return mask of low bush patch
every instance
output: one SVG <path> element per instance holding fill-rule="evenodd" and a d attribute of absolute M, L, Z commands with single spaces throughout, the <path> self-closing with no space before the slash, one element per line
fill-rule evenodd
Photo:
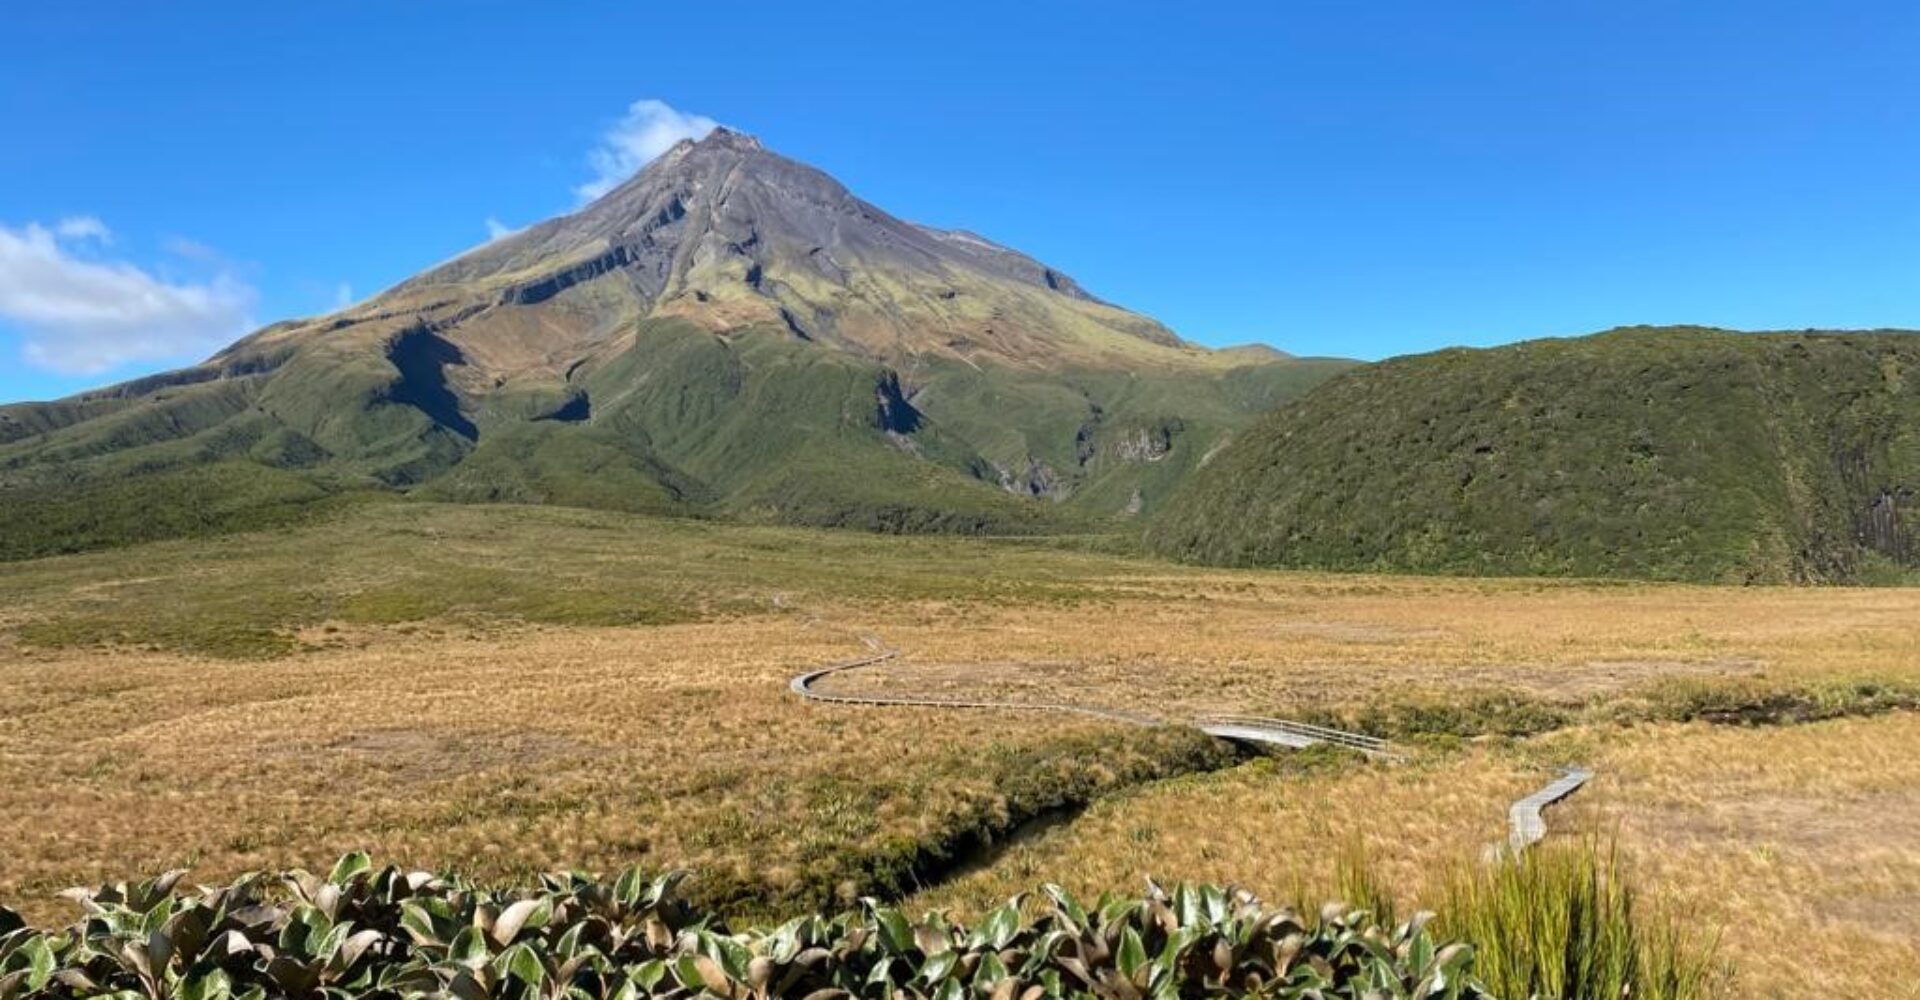
<path fill-rule="evenodd" d="M 0 909 L 0 997 L 255 998 L 307 997 L 612 998 L 718 996 L 731 1000 L 925 997 L 937 1000 L 1035 1000 L 1066 996 L 1130 1000 L 1210 996 L 1297 998 L 1476 998 L 1490 996 L 1471 978 L 1472 948 L 1433 941 L 1420 918 L 1396 927 L 1381 926 L 1363 912 L 1332 904 L 1314 916 L 1265 906 L 1248 894 L 1211 886 L 1155 887 L 1141 898 L 1104 897 L 1089 910 L 1053 886 L 1035 908 L 1015 898 L 969 927 L 934 913 L 917 920 L 872 900 L 841 914 L 802 916 L 772 928 L 734 932 L 675 893 L 680 876 L 647 877 L 632 869 L 609 881 L 573 874 L 547 876 L 528 889 L 491 888 L 457 877 L 374 867 L 365 854 L 347 855 L 324 878 L 301 871 L 247 875 L 225 886 L 181 890 L 182 873 L 69 894 L 88 911 L 80 921 L 55 932 L 30 929 L 11 911 Z"/>

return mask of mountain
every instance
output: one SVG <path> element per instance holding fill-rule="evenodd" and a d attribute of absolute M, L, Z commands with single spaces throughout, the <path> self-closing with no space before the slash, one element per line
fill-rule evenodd
<path fill-rule="evenodd" d="M 1223 564 L 1490 574 L 1606 575 L 1731 582 L 1862 582 L 1908 578 L 1920 565 L 1920 337 L 1910 332 L 1749 334 L 1697 328 L 1630 328 L 1593 336 L 1400 358 L 1347 373 L 1244 430 L 1170 499 L 1148 534 L 1153 548 L 1178 558 Z"/>
<path fill-rule="evenodd" d="M 1242 349 L 1214 352 L 1186 343 L 1155 320 L 1100 300 L 1059 270 L 972 233 L 913 225 L 859 199 L 824 173 L 766 150 L 754 138 L 724 129 L 678 146 L 584 209 L 477 248 L 339 314 L 267 326 L 197 366 L 54 402 L 0 407 L 0 558 L 284 520 L 345 498 L 387 492 L 464 501 L 540 502 L 891 530 L 1026 532 L 1080 526 L 1148 511 L 1236 427 L 1350 365 Z"/>

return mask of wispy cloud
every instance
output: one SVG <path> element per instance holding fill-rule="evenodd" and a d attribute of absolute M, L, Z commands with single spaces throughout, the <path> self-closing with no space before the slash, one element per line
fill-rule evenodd
<path fill-rule="evenodd" d="M 352 287 L 349 283 L 341 282 L 335 287 L 334 306 L 336 310 L 345 308 L 351 305 L 356 301 Z"/>
<path fill-rule="evenodd" d="M 622 118 L 608 129 L 598 146 L 589 153 L 588 161 L 595 173 L 594 179 L 574 189 L 581 201 L 588 201 L 604 195 L 682 139 L 701 139 L 719 124 L 706 116 L 684 113 L 657 99 L 643 99 L 632 102 Z"/>
<path fill-rule="evenodd" d="M 193 240 L 175 236 L 164 240 L 163 248 L 169 253 L 186 259 L 204 263 L 218 262 L 222 259 L 218 251 L 206 245 Z"/>
<path fill-rule="evenodd" d="M 488 235 L 488 242 L 494 242 L 522 231 L 522 227 L 512 227 L 500 222 L 497 218 L 490 216 L 485 219 L 485 225 Z"/>
<path fill-rule="evenodd" d="M 92 216 L 75 216 L 61 219 L 54 225 L 54 233 L 61 238 L 72 240 L 93 240 L 103 243 L 112 243 L 112 233 L 99 218 Z"/>
<path fill-rule="evenodd" d="M 34 222 L 15 228 L 0 223 L 0 320 L 17 326 L 25 336 L 24 351 L 29 363 L 63 373 L 94 374 L 128 362 L 180 357 L 209 351 L 251 328 L 256 291 L 223 271 L 200 283 L 163 280 L 131 263 L 74 254 L 76 241 L 107 242 L 111 233 L 98 219 L 80 217 L 58 221 L 50 228 Z"/>

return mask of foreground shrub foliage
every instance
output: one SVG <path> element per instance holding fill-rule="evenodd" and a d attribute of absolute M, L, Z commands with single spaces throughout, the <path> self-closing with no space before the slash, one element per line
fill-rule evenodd
<path fill-rule="evenodd" d="M 1037 907 L 1017 898 L 968 927 L 932 913 L 917 922 L 872 900 L 836 917 L 803 916 L 771 929 L 733 933 L 676 895 L 677 873 L 650 879 L 631 869 L 611 882 L 570 874 L 543 877 L 535 889 L 495 890 L 455 877 L 374 868 L 363 853 L 344 857 L 325 878 L 300 871 L 247 875 L 226 886 L 180 890 L 181 871 L 146 882 L 70 891 L 87 915 L 64 931 L 36 931 L 0 907 L 0 998 L 289 998 L 451 996 L 461 998 L 615 998 L 717 996 L 730 1000 L 925 997 L 940 1000 L 1038 1000 L 1055 996 L 1134 1000 L 1214 996 L 1297 998 L 1478 998 L 1488 996 L 1469 976 L 1473 952 L 1463 944 L 1437 946 L 1418 919 L 1392 929 L 1336 904 L 1309 920 L 1289 909 L 1268 909 L 1248 894 L 1210 886 L 1184 886 L 1131 899 L 1104 898 L 1090 911 L 1053 886 Z"/>

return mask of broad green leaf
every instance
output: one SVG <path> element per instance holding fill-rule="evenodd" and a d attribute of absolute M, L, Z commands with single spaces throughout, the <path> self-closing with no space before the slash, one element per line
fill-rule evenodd
<path fill-rule="evenodd" d="M 959 954 L 950 950 L 940 953 L 928 959 L 920 969 L 920 978 L 929 985 L 939 984 L 949 975 L 958 964 Z"/>
<path fill-rule="evenodd" d="M 628 968 L 627 974 L 629 981 L 649 993 L 665 978 L 668 970 L 665 962 L 658 959 L 652 959 Z"/>
<path fill-rule="evenodd" d="M 719 963 L 730 978 L 737 981 L 747 980 L 748 968 L 754 955 L 750 949 L 729 937 L 711 935 L 707 953 Z"/>
<path fill-rule="evenodd" d="M 1232 914 L 1232 905 L 1227 893 L 1224 889 L 1218 886 L 1209 885 L 1201 887 L 1200 892 L 1205 913 L 1209 922 L 1216 924 L 1226 921 Z"/>
<path fill-rule="evenodd" d="M 217 967 L 202 975 L 190 976 L 180 985 L 179 1000 L 228 1000 L 231 996 L 231 981 L 226 973 Z"/>
<path fill-rule="evenodd" d="M 703 982 L 699 969 L 692 955 L 681 955 L 671 960 L 669 966 L 675 979 L 683 988 L 698 990 L 702 988 Z"/>
<path fill-rule="evenodd" d="M 581 941 L 587 926 L 585 923 L 577 922 L 571 925 L 561 936 L 553 947 L 554 955 L 563 960 L 569 960 L 576 956 L 581 950 Z"/>
<path fill-rule="evenodd" d="M 351 930 L 351 923 L 342 923 L 329 927 L 312 950 L 312 954 L 323 961 L 332 959 L 337 955 Z"/>
<path fill-rule="evenodd" d="M 875 905 L 873 909 L 873 916 L 889 952 L 895 954 L 906 954 L 916 947 L 910 923 L 897 909 Z"/>
<path fill-rule="evenodd" d="M 782 965 L 792 962 L 802 949 L 801 931 L 806 922 L 805 918 L 796 918 L 780 926 L 767 939 L 765 953 L 775 962 Z"/>
<path fill-rule="evenodd" d="M 526 942 L 509 947 L 494 962 L 494 967 L 503 974 L 511 976 L 536 989 L 546 982 L 546 969 L 538 954 Z"/>
<path fill-rule="evenodd" d="M 973 977 L 972 985 L 984 992 L 990 992 L 995 985 L 1008 978 L 1010 973 L 996 952 L 988 952 L 982 955 Z"/>
<path fill-rule="evenodd" d="M 1088 925 L 1088 917 L 1085 911 L 1066 890 L 1055 884 L 1043 885 L 1043 891 L 1052 899 L 1055 909 L 1069 922 L 1069 929 L 1076 931 L 1084 930 Z"/>
<path fill-rule="evenodd" d="M 642 901 L 645 906 L 654 907 L 670 897 L 677 885 L 687 877 L 688 872 L 675 870 L 662 874 L 651 884 Z"/>
<path fill-rule="evenodd" d="M 1406 963 L 1409 971 L 1416 975 L 1423 975 L 1433 962 L 1434 952 L 1432 943 L 1425 931 L 1416 931 L 1408 943 Z"/>
<path fill-rule="evenodd" d="M 329 873 L 327 881 L 336 886 L 343 885 L 355 876 L 368 871 L 372 868 L 371 857 L 365 852 L 354 852 L 342 856 Z"/>
<path fill-rule="evenodd" d="M 986 919 L 983 929 L 987 943 L 996 950 L 1006 947 L 1018 933 L 1020 928 L 1020 916 L 1017 904 L 1011 902 L 992 912 Z"/>
<path fill-rule="evenodd" d="M 448 961 L 472 969 L 478 969 L 487 964 L 490 952 L 483 935 L 477 927 L 468 926 L 461 929 L 449 946 Z"/>
<path fill-rule="evenodd" d="M 1131 925 L 1123 930 L 1119 947 L 1115 956 L 1116 965 L 1122 976 L 1137 983 L 1143 981 L 1135 976 L 1148 965 L 1148 958 L 1142 939 Z"/>
<path fill-rule="evenodd" d="M 1156 966 L 1167 969 L 1177 968 L 1183 953 L 1195 943 L 1206 931 L 1198 925 L 1183 925 L 1175 933 L 1168 936 L 1160 952 L 1155 959 Z"/>
<path fill-rule="evenodd" d="M 410 935 L 416 944 L 425 945 L 443 945 L 447 942 L 441 937 L 442 931 L 432 912 L 419 900 L 409 900 L 401 903 L 400 927 Z"/>
<path fill-rule="evenodd" d="M 24 969 L 28 972 L 25 981 L 29 991 L 37 991 L 43 989 L 52 977 L 58 964 L 52 947 L 44 936 L 34 934 L 18 951 L 25 959 Z"/>
<path fill-rule="evenodd" d="M 639 869 L 630 867 L 622 872 L 613 888 L 613 898 L 624 907 L 631 907 L 640 901 L 647 885 Z"/>
<path fill-rule="evenodd" d="M 1200 895 L 1185 881 L 1176 886 L 1173 895 L 1173 908 L 1180 924 L 1185 928 L 1201 924 L 1206 919 Z"/>

